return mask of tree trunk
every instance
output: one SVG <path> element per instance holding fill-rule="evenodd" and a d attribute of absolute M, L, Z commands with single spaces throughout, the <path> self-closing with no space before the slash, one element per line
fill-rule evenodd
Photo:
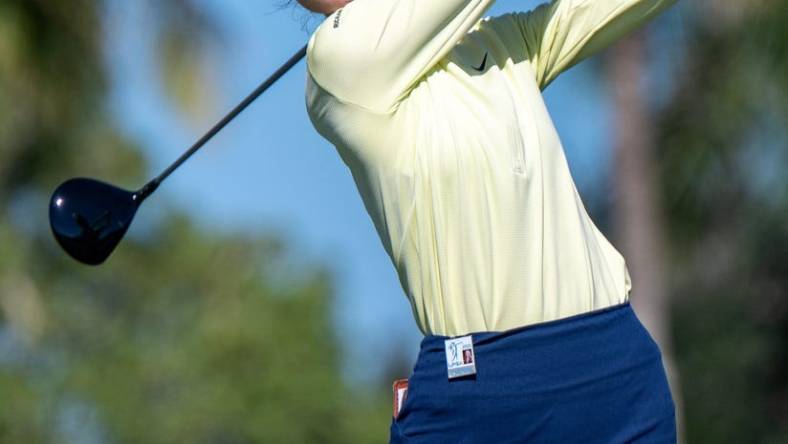
<path fill-rule="evenodd" d="M 618 244 L 626 260 L 632 279 L 631 303 L 636 313 L 662 350 L 664 363 L 676 407 L 679 442 L 684 441 L 681 393 L 678 373 L 673 360 L 670 331 L 669 302 L 665 257 L 666 237 L 661 211 L 661 201 L 659 193 L 657 167 L 655 162 L 653 128 L 646 98 L 641 87 L 646 75 L 644 54 L 646 50 L 644 34 L 640 33 L 619 43 L 613 50 L 609 68 L 612 82 L 616 126 L 613 177 L 613 190 L 615 197 L 613 207 L 613 223 Z"/>

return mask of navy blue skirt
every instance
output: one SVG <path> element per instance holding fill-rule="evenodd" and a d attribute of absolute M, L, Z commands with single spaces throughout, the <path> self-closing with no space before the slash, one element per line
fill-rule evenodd
<path fill-rule="evenodd" d="M 392 421 L 390 443 L 548 443 L 553 444 L 676 443 L 675 410 L 658 346 L 636 316 L 629 302 L 613 307 L 503 332 L 476 333 L 472 335 L 477 374 L 457 379 L 448 380 L 444 336 L 428 336 L 423 339 L 419 355 L 409 382 L 408 392 L 397 418 Z"/>

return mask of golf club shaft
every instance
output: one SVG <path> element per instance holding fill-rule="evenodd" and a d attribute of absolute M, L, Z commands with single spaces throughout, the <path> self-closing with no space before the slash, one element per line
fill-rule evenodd
<path fill-rule="evenodd" d="M 306 55 L 307 46 L 304 46 L 267 79 L 197 141 L 182 155 L 171 165 L 158 176 L 149 182 L 136 193 L 136 200 L 140 203 L 146 198 L 176 169 L 187 160 L 206 143 L 227 125 L 231 121 L 254 101 L 280 78 L 286 73 Z"/>

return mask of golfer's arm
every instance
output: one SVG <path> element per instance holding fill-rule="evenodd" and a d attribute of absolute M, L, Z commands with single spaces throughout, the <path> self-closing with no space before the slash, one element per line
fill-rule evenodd
<path fill-rule="evenodd" d="M 479 19 L 494 0 L 355 0 L 330 16 L 312 37 L 308 53 L 310 72 L 317 83 L 340 99 L 377 111 L 387 111 L 407 94 L 411 86 L 434 66 Z"/>
<path fill-rule="evenodd" d="M 618 39 L 645 23 L 675 3 L 678 0 L 554 0 L 536 8 L 530 12 L 516 14 L 519 28 L 525 40 L 526 49 L 536 70 L 537 80 L 541 87 L 545 88 L 562 72 L 588 57 L 607 47 Z"/>

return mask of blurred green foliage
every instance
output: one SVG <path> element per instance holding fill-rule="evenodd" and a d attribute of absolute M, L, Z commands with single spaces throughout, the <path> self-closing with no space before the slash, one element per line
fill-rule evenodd
<path fill-rule="evenodd" d="M 287 262 L 288 248 L 274 237 L 232 236 L 202 231 L 177 212 L 128 239 L 103 267 L 87 268 L 69 259 L 54 244 L 45 221 L 49 194 L 60 181 L 75 174 L 103 178 L 129 185 L 142 183 L 145 166 L 138 150 L 115 129 L 106 112 L 106 76 L 102 54 L 101 3 L 87 0 L 67 1 L 6 0 L 0 3 L 0 443 L 357 443 L 385 441 L 391 414 L 387 394 L 365 395 L 347 386 L 339 372 L 341 351 L 331 325 L 332 282 L 321 267 L 299 264 L 299 273 L 289 273 L 280 265 Z M 163 25 L 204 29 L 199 16 L 187 1 L 152 3 Z M 165 48 L 183 48 L 190 45 L 189 32 L 168 32 Z M 195 70 L 169 65 L 163 73 L 166 85 L 171 72 L 182 78 Z M 195 57 L 165 57 L 169 64 L 192 63 Z M 166 21 L 176 16 L 179 25 Z"/>
<path fill-rule="evenodd" d="M 694 444 L 713 443 L 788 443 L 788 173 L 788 40 L 784 31 L 788 18 L 788 2 L 776 0 L 730 2 L 706 0 L 688 4 L 683 29 L 674 29 L 686 35 L 675 95 L 658 117 L 658 160 L 672 250 L 670 273 L 674 347 L 681 376 L 689 442 Z"/>

